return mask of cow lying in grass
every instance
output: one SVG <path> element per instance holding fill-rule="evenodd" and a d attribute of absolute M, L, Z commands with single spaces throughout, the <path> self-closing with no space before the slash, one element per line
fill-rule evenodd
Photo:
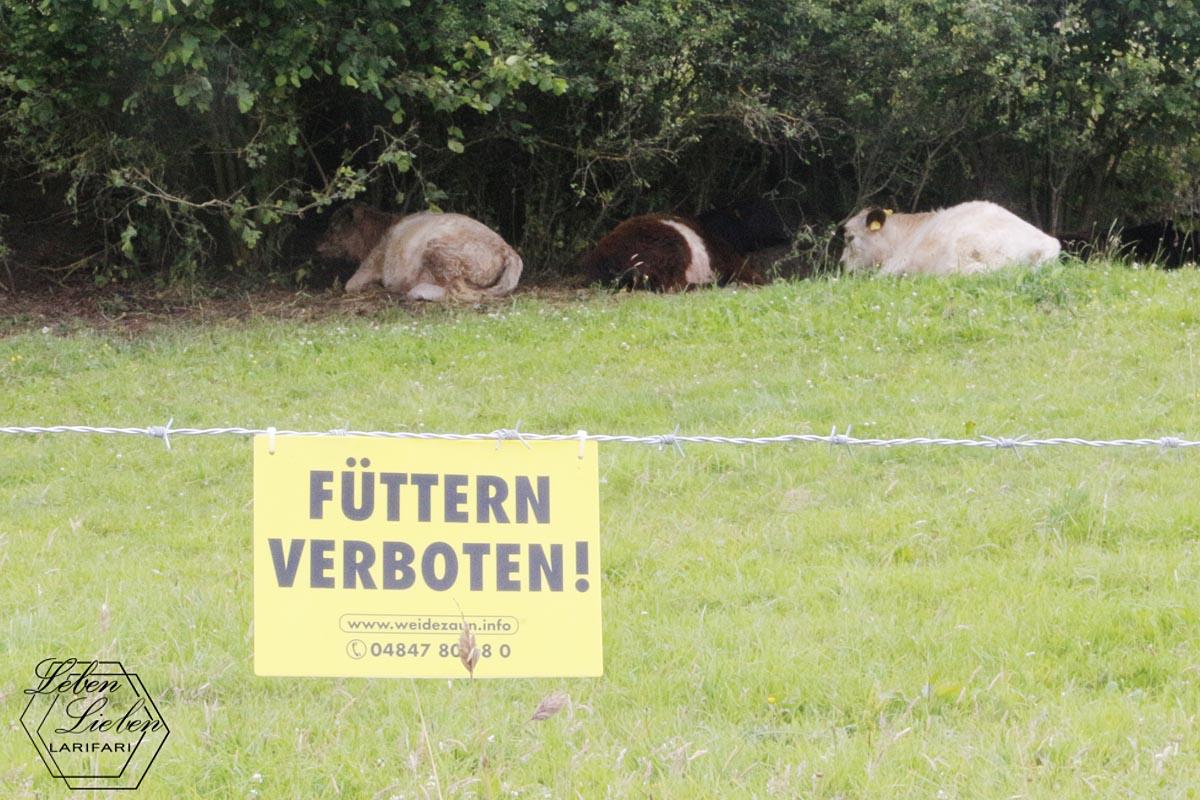
<path fill-rule="evenodd" d="M 989 272 L 1011 264 L 1037 265 L 1056 258 L 1062 249 L 1059 242 L 1001 207 L 986 201 L 973 201 L 932 212 L 910 214 L 892 213 L 876 207 L 863 210 L 844 223 L 845 247 L 840 261 L 847 270 L 877 269 L 884 274 L 913 273 L 948 274 Z"/>
<path fill-rule="evenodd" d="M 522 258 L 499 235 L 480 222 L 464 215 L 423 212 L 407 215 L 385 213 L 359 203 L 352 203 L 339 210 L 317 248 L 318 254 L 330 258 L 355 260 L 360 266 L 345 285 L 346 292 L 355 292 L 376 284 L 382 285 L 385 290 L 416 300 L 475 300 L 506 295 L 517 285 L 523 266 Z"/>
<path fill-rule="evenodd" d="M 1165 269 L 1173 269 L 1190 264 L 1200 264 L 1200 229 L 1189 230 L 1171 220 L 1163 220 L 1119 228 L 1115 223 L 1102 233 L 1093 231 L 1075 232 L 1061 237 L 1065 250 L 1080 259 L 1098 258 L 1127 258 L 1137 262 L 1154 264 Z"/>
<path fill-rule="evenodd" d="M 708 234 L 729 244 L 734 250 L 743 255 L 769 248 L 790 245 L 795 237 L 801 217 L 798 205 L 782 200 L 763 198 L 743 200 L 724 206 L 708 210 L 696 216 L 696 221 Z"/>
<path fill-rule="evenodd" d="M 672 215 L 650 214 L 625 220 L 601 239 L 583 259 L 581 265 L 584 275 L 592 282 L 621 287 L 659 291 L 676 291 L 714 283 L 725 283 L 736 280 L 761 284 L 762 278 L 748 266 L 747 261 L 722 240 L 709 234 L 694 220 Z"/>
<path fill-rule="evenodd" d="M 1200 230 L 1187 231 L 1170 220 L 1147 223 L 1124 228 L 1120 234 L 1121 250 L 1140 260 L 1160 264 L 1165 268 L 1177 268 L 1189 263 L 1194 264 L 1200 263 Z"/>

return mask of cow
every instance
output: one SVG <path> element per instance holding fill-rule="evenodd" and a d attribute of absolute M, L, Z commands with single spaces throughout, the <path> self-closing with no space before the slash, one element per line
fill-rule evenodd
<path fill-rule="evenodd" d="M 1190 231 L 1171 220 L 1160 220 L 1120 228 L 1114 220 L 1105 233 L 1095 233 L 1096 226 L 1090 231 L 1080 231 L 1060 236 L 1065 250 L 1079 259 L 1102 258 L 1129 258 L 1142 263 L 1152 263 L 1166 269 L 1173 269 L 1189 264 L 1200 264 L 1200 228 Z"/>
<path fill-rule="evenodd" d="M 1122 250 L 1141 260 L 1160 264 L 1167 269 L 1177 268 L 1189 263 L 1200 263 L 1200 229 L 1187 231 L 1171 220 L 1141 224 L 1124 228 L 1120 234 Z"/>
<path fill-rule="evenodd" d="M 796 233 L 800 219 L 799 209 L 794 203 L 763 198 L 745 200 L 706 211 L 698 215 L 697 221 L 709 234 L 726 242 L 739 253 L 745 255 L 768 248 L 790 245 Z"/>
<path fill-rule="evenodd" d="M 843 223 L 844 243 L 841 264 L 849 271 L 875 268 L 882 274 L 920 273 L 942 274 L 990 272 L 1011 264 L 1038 265 L 1056 258 L 1062 249 L 1059 241 L 1034 227 L 1000 206 L 984 201 L 972 201 L 932 212 L 905 214 L 874 207 L 861 211 Z"/>
<path fill-rule="evenodd" d="M 589 282 L 667 292 L 677 291 L 714 283 L 724 284 L 734 280 L 761 284 L 762 279 L 737 252 L 724 241 L 711 235 L 696 221 L 685 217 L 666 214 L 648 214 L 627 219 L 599 240 L 595 247 L 582 258 L 581 267 Z"/>
<path fill-rule="evenodd" d="M 501 236 L 477 220 L 460 214 L 424 212 L 405 215 L 382 212 L 361 203 L 351 203 L 338 210 L 317 248 L 318 253 L 327 258 L 352 260 L 358 263 L 358 269 L 345 284 L 345 291 L 352 294 L 379 283 L 386 291 L 404 295 L 407 299 L 438 301 L 449 299 L 472 301 L 507 295 L 516 287 L 523 268 L 522 259 Z"/>

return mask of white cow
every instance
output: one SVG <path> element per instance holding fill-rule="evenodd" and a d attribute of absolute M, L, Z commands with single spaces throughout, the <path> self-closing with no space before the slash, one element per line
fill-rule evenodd
<path fill-rule="evenodd" d="M 509 294 L 518 283 L 523 267 L 522 259 L 499 235 L 477 220 L 460 214 L 423 212 L 406 215 L 384 213 L 359 203 L 352 203 L 339 210 L 334 216 L 329 229 L 317 246 L 317 253 L 328 258 L 353 260 L 360 266 L 344 287 L 347 292 L 355 292 L 380 283 L 386 291 L 401 294 L 412 300 L 433 300 L 454 299 L 476 301 L 484 297 L 499 297 Z"/>
<path fill-rule="evenodd" d="M 1011 264 L 1037 265 L 1056 258 L 1062 249 L 1059 241 L 1034 227 L 1000 206 L 986 201 L 974 201 L 931 212 L 907 214 L 890 212 L 876 207 L 863 210 L 844 223 L 845 248 L 840 261 L 847 270 L 877 269 L 883 274 L 916 273 L 945 274 L 990 272 Z"/>

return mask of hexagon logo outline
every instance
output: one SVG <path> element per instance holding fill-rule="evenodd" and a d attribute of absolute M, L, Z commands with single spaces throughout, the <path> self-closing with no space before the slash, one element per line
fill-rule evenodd
<path fill-rule="evenodd" d="M 41 684 L 24 691 L 31 697 L 20 717 L 20 722 L 52 777 L 60 779 L 71 789 L 132 790 L 139 788 L 170 734 L 170 729 L 138 674 L 127 670 L 121 662 L 47 658 L 38 664 L 34 671 Z M 132 693 L 133 698 L 119 719 L 113 720 L 102 715 L 113 695 L 124 690 Z M 77 766 L 61 762 L 55 753 L 91 754 L 90 770 L 79 771 Z M 81 736 L 69 743 L 47 740 L 51 734 Z M 113 739 L 123 732 L 138 734 L 123 741 Z M 65 719 L 76 720 L 73 726 L 52 726 Z M 122 753 L 125 759 L 101 758 Z M 153 746 L 153 752 L 143 749 Z"/>

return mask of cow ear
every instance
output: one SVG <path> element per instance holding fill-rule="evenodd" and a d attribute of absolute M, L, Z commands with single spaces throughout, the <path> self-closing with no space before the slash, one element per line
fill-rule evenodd
<path fill-rule="evenodd" d="M 356 223 L 363 219 L 370 210 L 368 205 L 360 201 L 352 201 L 349 205 L 351 212 L 352 218 Z"/>
<path fill-rule="evenodd" d="M 866 226 L 868 230 L 873 232 L 881 229 L 886 221 L 888 215 L 883 209 L 876 207 L 868 211 L 866 219 Z"/>

